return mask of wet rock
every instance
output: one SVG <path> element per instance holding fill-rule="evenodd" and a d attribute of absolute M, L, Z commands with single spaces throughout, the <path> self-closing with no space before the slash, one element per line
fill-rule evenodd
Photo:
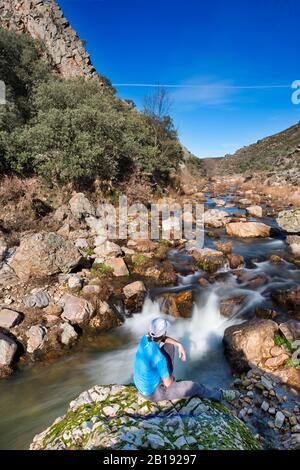
<path fill-rule="evenodd" d="M 261 206 L 250 206 L 246 208 L 247 213 L 251 216 L 256 217 L 262 217 L 263 215 L 263 210 Z"/>
<path fill-rule="evenodd" d="M 271 320 L 259 320 L 256 319 L 246 322 L 241 325 L 232 326 L 226 329 L 224 335 L 225 354 L 234 369 L 240 372 L 248 369 L 253 366 L 260 366 L 264 361 L 270 357 L 270 350 L 274 345 L 274 335 L 278 328 L 277 324 Z"/>
<path fill-rule="evenodd" d="M 241 255 L 233 254 L 229 254 L 228 253 L 227 258 L 229 261 L 229 265 L 231 269 L 241 269 L 243 266 L 244 268 L 244 257 Z"/>
<path fill-rule="evenodd" d="M 218 269 L 223 268 L 229 265 L 228 261 L 221 251 L 216 250 L 208 248 L 204 248 L 200 249 L 196 247 L 193 247 L 188 250 L 188 252 L 192 253 L 193 257 L 198 263 L 198 265 L 202 270 L 210 272 L 216 272 Z"/>
<path fill-rule="evenodd" d="M 224 242 L 218 241 L 220 242 L 215 242 L 215 245 L 217 249 L 218 250 L 224 254 L 228 254 L 227 255 L 232 253 L 232 249 L 233 245 L 231 241 L 222 241 Z"/>
<path fill-rule="evenodd" d="M 72 324 L 76 324 L 81 325 L 89 321 L 93 315 L 95 310 L 94 306 L 88 301 L 86 299 L 69 294 L 65 294 L 62 300 L 64 307 L 62 318 L 69 321 Z"/>
<path fill-rule="evenodd" d="M 15 272 L 18 277 L 26 282 L 30 277 L 38 277 L 49 276 L 61 272 L 66 273 L 79 264 L 81 260 L 81 254 L 73 244 L 62 237 L 54 233 L 43 232 L 25 236 L 21 241 L 21 243 L 14 253 L 10 262 L 10 266 Z"/>
<path fill-rule="evenodd" d="M 231 218 L 229 213 L 223 210 L 214 209 L 210 209 L 204 213 L 204 225 L 207 227 L 219 228 L 223 227 L 230 222 Z"/>
<path fill-rule="evenodd" d="M 221 315 L 226 317 L 230 317 L 235 314 L 241 305 L 245 298 L 244 296 L 238 296 L 240 297 L 235 297 L 226 299 L 222 299 L 220 302 L 220 311 Z"/>
<path fill-rule="evenodd" d="M 295 320 L 290 320 L 288 321 L 279 325 L 279 329 L 288 341 L 292 343 L 294 341 L 298 339 L 300 339 L 300 322 L 299 322 Z"/>
<path fill-rule="evenodd" d="M 9 329 L 20 323 L 22 319 L 22 315 L 19 312 L 5 308 L 0 310 L 0 327 L 2 328 Z"/>
<path fill-rule="evenodd" d="M 272 292 L 271 295 L 272 299 L 278 303 L 278 304 L 290 309 L 298 311 L 300 308 L 300 285 L 296 286 L 286 290 L 282 289 L 276 289 L 278 290 Z"/>
<path fill-rule="evenodd" d="M 35 325 L 31 327 L 30 327 L 26 334 L 28 339 L 27 344 L 27 352 L 29 353 L 33 353 L 37 350 L 42 348 L 47 330 L 46 329 L 46 328 L 41 325 Z"/>
<path fill-rule="evenodd" d="M 277 219 L 276 219 L 279 226 L 284 230 L 290 233 L 296 233 L 300 232 L 300 209 L 293 209 L 291 210 L 281 211 L 278 215 Z"/>
<path fill-rule="evenodd" d="M 75 193 L 70 200 L 69 203 L 70 210 L 72 214 L 75 218 L 80 220 L 81 219 L 88 216 L 94 216 L 95 214 L 95 209 L 93 206 L 83 193 Z"/>
<path fill-rule="evenodd" d="M 68 346 L 74 342 L 77 338 L 78 336 L 73 326 L 68 323 L 64 323 L 61 327 L 62 332 L 61 333 L 61 341 L 64 345 Z"/>
<path fill-rule="evenodd" d="M 163 313 L 169 314 L 177 318 L 189 318 L 192 316 L 193 300 L 193 295 L 192 291 L 184 291 L 177 293 L 170 293 L 164 294 L 164 302 L 162 306 Z"/>
<path fill-rule="evenodd" d="M 138 294 L 143 293 L 144 293 L 146 289 L 145 288 L 144 283 L 140 281 L 136 281 L 127 285 L 123 288 L 123 292 L 126 298 L 127 299 Z"/>
<path fill-rule="evenodd" d="M 233 222 L 226 225 L 226 233 L 230 236 L 245 238 L 256 237 L 270 237 L 271 228 L 267 225 L 262 223 L 256 222 Z"/>
<path fill-rule="evenodd" d="M 42 289 L 34 289 L 29 296 L 25 297 L 24 302 L 25 306 L 29 308 L 44 308 L 48 306 L 50 301 L 50 297 L 47 291 L 46 291 Z"/>
<path fill-rule="evenodd" d="M 222 199 L 219 199 L 215 198 L 211 200 L 215 203 L 216 206 L 224 206 L 226 205 L 226 201 Z"/>
<path fill-rule="evenodd" d="M 13 363 L 14 356 L 17 350 L 17 345 L 15 341 L 10 337 L 0 332 L 0 366 L 9 366 Z"/>
<path fill-rule="evenodd" d="M 242 206 L 250 206 L 252 202 L 251 200 L 246 198 L 243 198 L 239 200 L 239 204 Z"/>
<path fill-rule="evenodd" d="M 96 247 L 94 251 L 97 256 L 98 257 L 103 259 L 104 260 L 107 258 L 116 257 L 120 255 L 122 255 L 122 251 L 121 247 L 117 244 L 108 240 L 102 244 Z"/>
<path fill-rule="evenodd" d="M 105 264 L 112 268 L 114 276 L 120 277 L 118 276 L 128 276 L 129 274 L 128 268 L 127 267 L 123 259 L 124 258 L 109 258 L 105 260 Z"/>
<path fill-rule="evenodd" d="M 260 306 L 255 308 L 255 314 L 257 318 L 266 319 L 273 319 L 277 318 L 280 314 L 280 312 L 274 308 L 270 307 L 263 307 Z"/>

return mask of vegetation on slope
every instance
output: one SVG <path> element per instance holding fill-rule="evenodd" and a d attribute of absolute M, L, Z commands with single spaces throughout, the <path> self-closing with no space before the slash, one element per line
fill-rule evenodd
<path fill-rule="evenodd" d="M 117 98 L 114 89 L 110 86 L 101 86 L 98 81 L 79 79 L 66 80 L 54 74 L 41 58 L 42 47 L 25 35 L 19 35 L 0 29 L 0 79 L 6 83 L 7 104 L 0 107 L 0 174 L 19 174 L 23 176 L 40 176 L 47 181 L 56 183 L 79 182 L 87 184 L 98 178 L 103 180 L 120 181 L 135 171 L 144 172 L 166 179 L 171 171 L 177 168 L 182 158 L 182 152 L 172 120 L 169 116 L 137 112 L 130 104 Z"/>
<path fill-rule="evenodd" d="M 281 132 L 258 141 L 257 143 L 244 147 L 232 155 L 226 155 L 219 165 L 219 172 L 224 174 L 243 173 L 249 171 L 266 171 L 273 170 L 275 165 L 280 165 L 281 170 L 290 168 L 294 163 L 299 163 L 294 160 L 300 157 L 296 155 L 296 150 L 300 143 L 300 123 L 299 123 Z"/>

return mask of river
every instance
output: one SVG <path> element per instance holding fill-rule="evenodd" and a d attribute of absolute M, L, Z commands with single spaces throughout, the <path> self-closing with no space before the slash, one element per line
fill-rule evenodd
<path fill-rule="evenodd" d="M 142 312 L 127 319 L 124 325 L 112 331 L 102 334 L 86 345 L 83 350 L 72 353 L 54 362 L 36 365 L 18 372 L 11 378 L 0 383 L 0 449 L 27 449 L 34 436 L 51 424 L 55 418 L 64 413 L 69 402 L 82 391 L 96 384 L 117 383 L 130 383 L 132 379 L 132 369 L 135 349 L 141 336 L 147 331 L 147 326 L 151 318 L 161 314 L 159 303 L 147 297 Z M 245 256 L 246 266 L 243 284 L 238 283 L 236 278 L 229 270 L 224 273 L 224 281 L 220 280 L 208 287 L 203 288 L 197 284 L 197 275 L 181 276 L 179 282 L 180 288 L 195 288 L 197 292 L 192 318 L 188 319 L 171 319 L 170 335 L 182 341 L 187 349 L 188 362 L 182 365 L 177 358 L 175 374 L 178 378 L 188 378 L 200 381 L 210 386 L 225 387 L 231 383 L 232 375 L 223 353 L 222 340 L 224 330 L 229 326 L 250 317 L 255 306 L 269 301 L 270 289 L 300 283 L 300 271 L 293 265 L 287 262 L 278 266 L 267 261 L 268 255 L 275 254 L 285 257 L 287 247 L 280 233 L 277 238 L 242 240 L 235 240 L 233 252 Z M 243 295 L 245 299 L 230 320 L 220 315 L 219 306 L 220 300 L 234 295 Z M 267 278 L 267 282 L 255 289 L 247 287 L 247 282 L 261 273 Z M 265 217 L 264 222 L 276 227 L 275 220 Z M 179 264 L 181 259 L 176 252 L 170 258 Z M 213 242 L 209 237 L 205 237 L 205 246 L 212 246 Z M 223 240 L 224 232 L 220 231 Z"/>

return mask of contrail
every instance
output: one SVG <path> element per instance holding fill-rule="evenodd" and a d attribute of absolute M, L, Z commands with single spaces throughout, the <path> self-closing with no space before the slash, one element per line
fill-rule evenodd
<path fill-rule="evenodd" d="M 235 85 L 216 85 L 212 84 L 208 85 L 191 85 L 169 84 L 158 84 L 136 83 L 116 83 L 112 85 L 115 87 L 153 87 L 176 88 L 207 88 L 230 89 L 276 89 L 291 88 L 291 85 L 241 85 L 243 86 Z"/>

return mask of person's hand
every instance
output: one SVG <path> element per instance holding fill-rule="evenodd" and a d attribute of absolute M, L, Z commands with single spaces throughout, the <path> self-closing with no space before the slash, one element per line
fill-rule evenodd
<path fill-rule="evenodd" d="M 178 347 L 179 358 L 184 362 L 186 361 L 186 353 L 184 348 L 182 344 L 179 344 Z"/>

